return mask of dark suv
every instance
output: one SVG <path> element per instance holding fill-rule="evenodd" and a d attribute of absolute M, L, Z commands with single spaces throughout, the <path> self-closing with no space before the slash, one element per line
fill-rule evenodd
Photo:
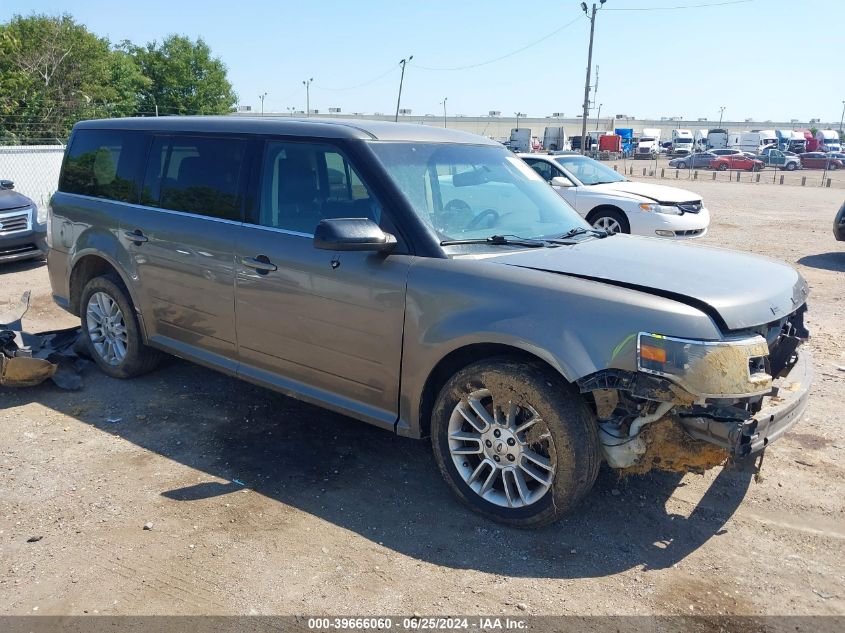
<path fill-rule="evenodd" d="M 488 138 L 433 127 L 379 122 L 227 117 L 170 117 L 83 122 L 73 130 L 52 207 L 49 270 L 55 301 L 81 318 L 85 340 L 97 364 L 112 377 L 127 378 L 154 368 L 162 350 L 413 438 L 430 436 L 438 467 L 457 496 L 480 513 L 516 525 L 538 525 L 558 518 L 591 490 L 601 461 L 626 472 L 699 470 L 758 454 L 800 419 L 812 383 L 803 317 L 809 287 L 789 265 L 759 257 L 657 239 L 608 234 L 590 226 L 524 161 Z"/>
<path fill-rule="evenodd" d="M 45 257 L 47 252 L 46 239 L 46 226 L 47 208 L 39 209 L 32 200 L 14 191 L 14 183 L 8 180 L 0 180 L 0 263 Z"/>

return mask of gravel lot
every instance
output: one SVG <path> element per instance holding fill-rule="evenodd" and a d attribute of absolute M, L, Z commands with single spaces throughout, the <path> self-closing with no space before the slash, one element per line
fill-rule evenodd
<path fill-rule="evenodd" d="M 427 442 L 413 442 L 174 359 L 152 374 L 132 381 L 115 381 L 89 368 L 82 392 L 64 393 L 50 384 L 26 390 L 0 390 L 0 614 L 432 614 L 845 614 L 845 439 L 842 435 L 845 366 L 845 244 L 833 241 L 830 224 L 844 193 L 824 188 L 700 181 L 682 184 L 702 194 L 714 217 L 706 243 L 779 257 L 798 266 L 812 287 L 809 319 L 817 375 L 810 407 L 799 426 L 767 452 L 761 481 L 717 469 L 702 476 L 653 474 L 621 480 L 606 470 L 580 510 L 551 528 L 531 532 L 507 529 L 478 518 L 456 503 L 439 477 Z M 45 266 L 23 262 L 2 268 L 2 298 L 16 301 L 24 289 L 34 290 L 26 325 L 31 332 L 76 324 L 51 303 Z"/>

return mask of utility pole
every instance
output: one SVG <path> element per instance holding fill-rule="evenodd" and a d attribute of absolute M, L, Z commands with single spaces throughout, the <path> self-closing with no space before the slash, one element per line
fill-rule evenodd
<path fill-rule="evenodd" d="M 839 129 L 840 135 L 843 131 L 843 121 L 845 121 L 845 100 L 842 101 L 843 107 L 842 114 L 840 120 L 840 127 Z"/>
<path fill-rule="evenodd" d="M 413 59 L 413 54 L 406 59 L 404 58 L 400 60 L 401 70 L 399 90 L 398 94 L 396 110 L 394 122 L 398 122 L 399 111 L 400 107 L 402 90 L 406 63 Z"/>
<path fill-rule="evenodd" d="M 516 122 L 516 130 L 520 129 L 519 128 L 519 119 L 522 115 L 522 117 L 526 116 L 525 113 L 517 112 L 515 112 Z"/>
<path fill-rule="evenodd" d="M 306 89 L 306 117 L 310 116 L 310 84 L 314 81 L 313 77 L 302 82 Z"/>
<path fill-rule="evenodd" d="M 447 126 L 447 110 L 446 106 L 448 97 L 444 97 L 443 102 L 442 100 L 443 110 L 443 120 L 444 128 L 448 127 Z"/>
<path fill-rule="evenodd" d="M 265 115 L 264 114 L 264 101 L 266 97 L 269 93 L 265 92 L 263 94 L 259 95 L 259 97 L 261 104 L 261 116 Z"/>
<path fill-rule="evenodd" d="M 725 106 L 721 106 L 723 107 L 720 107 L 720 115 L 718 127 L 719 128 L 721 129 L 721 127 L 723 116 L 724 110 L 726 109 Z"/>
<path fill-rule="evenodd" d="M 596 131 L 600 130 L 599 129 L 600 121 L 600 115 L 601 109 L 603 104 L 600 103 L 598 107 L 596 125 Z"/>
<path fill-rule="evenodd" d="M 591 16 L 588 10 L 587 2 L 581 2 L 581 8 L 590 20 L 590 34 L 586 75 L 583 107 L 581 145 L 581 153 L 586 155 L 586 143 L 587 125 L 589 113 L 590 95 L 590 82 L 595 24 L 596 13 L 599 7 L 593 2 Z M 599 6 L 603 6 L 606 0 L 600 0 Z"/>

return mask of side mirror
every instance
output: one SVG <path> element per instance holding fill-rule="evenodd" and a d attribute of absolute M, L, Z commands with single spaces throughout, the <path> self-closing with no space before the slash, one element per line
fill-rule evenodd
<path fill-rule="evenodd" d="M 551 183 L 552 186 L 561 187 L 570 187 L 574 184 L 566 178 L 561 176 L 557 176 L 552 178 Z"/>
<path fill-rule="evenodd" d="M 377 224 L 368 218 L 335 218 L 323 220 L 317 225 L 314 236 L 314 247 L 318 249 L 338 251 L 365 251 L 386 252 L 392 250 L 396 245 L 397 241 L 393 235 L 383 232 Z"/>
<path fill-rule="evenodd" d="M 10 180 L 0 180 L 0 189 L 5 189 L 9 190 L 14 189 L 14 182 Z"/>

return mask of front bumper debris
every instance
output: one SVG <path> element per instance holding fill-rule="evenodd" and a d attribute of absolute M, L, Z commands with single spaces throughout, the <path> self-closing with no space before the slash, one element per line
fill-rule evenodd
<path fill-rule="evenodd" d="M 759 452 L 776 440 L 795 425 L 805 410 L 808 401 L 812 379 L 812 361 L 810 352 L 803 346 L 796 351 L 797 360 L 785 376 L 774 380 L 771 393 L 763 397 L 760 410 L 746 419 L 734 422 L 727 422 L 706 417 L 686 416 L 681 417 L 683 427 L 691 436 L 729 449 L 734 456 L 743 457 Z"/>
<path fill-rule="evenodd" d="M 76 390 L 82 387 L 80 372 L 86 361 L 78 356 L 77 351 L 80 332 L 79 328 L 32 334 L 22 331 L 21 321 L 29 306 L 30 292 L 26 291 L 23 295 L 19 304 L 14 310 L 0 316 L 0 386 L 9 387 L 33 387 L 49 379 L 62 389 Z"/>

